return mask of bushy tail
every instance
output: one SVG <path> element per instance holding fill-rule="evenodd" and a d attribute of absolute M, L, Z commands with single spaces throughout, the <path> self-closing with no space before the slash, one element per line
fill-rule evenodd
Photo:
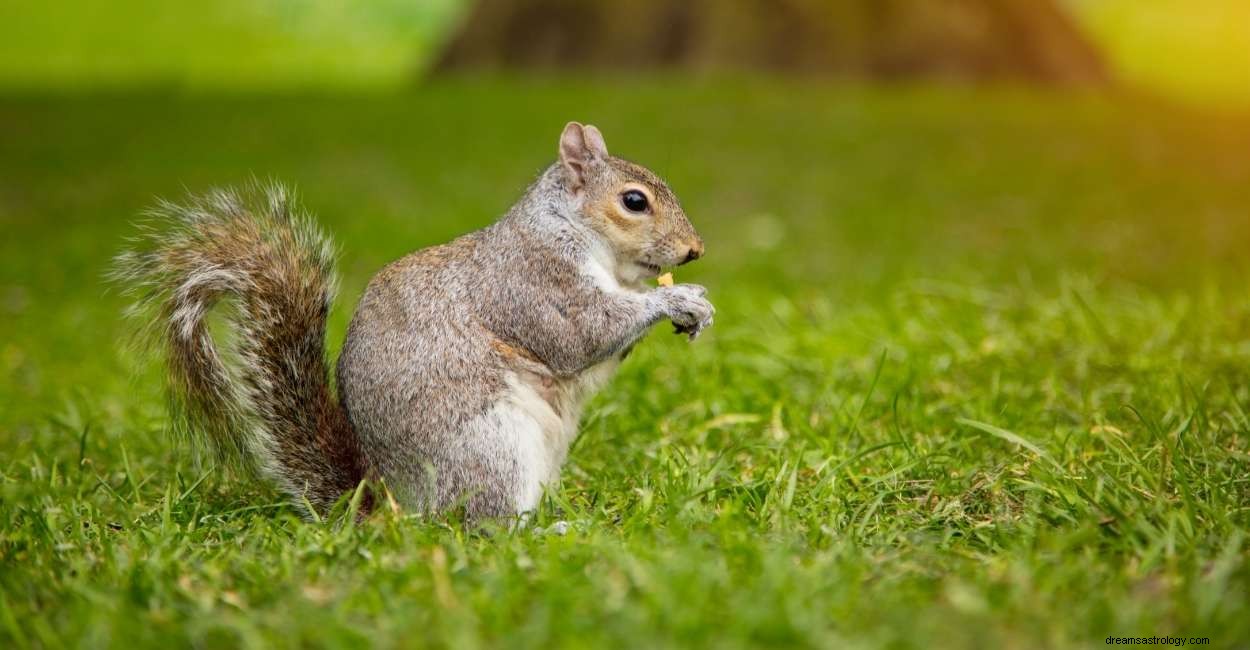
<path fill-rule="evenodd" d="M 158 223 L 144 229 L 136 248 L 119 255 L 112 275 L 138 298 L 132 314 L 143 318 L 167 368 L 169 393 L 178 428 L 215 450 L 221 459 L 234 459 L 274 481 L 299 504 L 306 500 L 321 512 L 360 482 L 366 470 L 356 437 L 340 404 L 331 393 L 324 344 L 326 318 L 335 290 L 332 244 L 295 205 L 284 188 L 274 185 L 239 192 L 221 190 L 188 200 L 183 206 L 163 201 L 151 214 Z M 234 299 L 227 321 L 236 341 L 233 346 L 237 362 L 223 363 L 205 317 L 222 297 Z"/>

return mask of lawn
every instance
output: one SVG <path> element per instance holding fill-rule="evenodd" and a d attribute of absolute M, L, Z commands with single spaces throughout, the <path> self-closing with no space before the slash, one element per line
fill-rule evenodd
<path fill-rule="evenodd" d="M 128 95 L 0 97 L 0 646 L 261 647 L 451 646 L 455 647 L 1104 647 L 1107 636 L 1207 637 L 1210 648 L 1250 645 L 1250 224 L 1250 122 L 1203 116 L 1117 97 L 1063 96 L 1022 90 L 824 87 L 749 81 L 477 81 L 446 81 L 395 95 Z M 671 182 L 707 243 L 707 257 L 678 271 L 678 280 L 705 283 L 718 310 L 715 327 L 692 345 L 658 326 L 589 410 L 569 463 L 529 528 L 482 533 L 453 521 L 381 514 L 361 524 L 304 521 L 269 488 L 197 461 L 169 440 L 157 372 L 130 346 L 120 298 L 101 278 L 140 212 L 156 199 L 267 176 L 290 181 L 340 245 L 343 290 L 330 322 L 334 352 L 367 278 L 391 259 L 491 222 L 555 154 L 557 133 L 569 118 L 599 124 L 614 152 L 652 167 Z M 546 531 L 558 519 L 571 524 L 564 536 Z"/>

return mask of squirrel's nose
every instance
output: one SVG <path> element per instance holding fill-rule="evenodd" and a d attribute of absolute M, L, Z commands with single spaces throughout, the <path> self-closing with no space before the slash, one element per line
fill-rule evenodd
<path fill-rule="evenodd" d="M 700 240 L 690 247 L 684 259 L 680 264 L 684 264 L 695 260 L 702 256 L 704 252 L 704 245 Z"/>

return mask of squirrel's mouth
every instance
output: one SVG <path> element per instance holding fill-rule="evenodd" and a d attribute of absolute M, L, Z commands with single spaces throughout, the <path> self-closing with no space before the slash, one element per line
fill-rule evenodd
<path fill-rule="evenodd" d="M 662 269 L 660 265 L 640 261 L 634 263 L 639 267 L 645 270 L 653 276 L 657 276 L 661 273 Z"/>

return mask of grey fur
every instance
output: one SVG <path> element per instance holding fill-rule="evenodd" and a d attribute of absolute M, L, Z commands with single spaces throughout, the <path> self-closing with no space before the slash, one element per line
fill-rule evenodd
<path fill-rule="evenodd" d="M 561 139 L 561 160 L 547 169 L 508 213 L 496 223 L 444 245 L 418 251 L 387 266 L 372 279 L 354 315 L 337 368 L 341 407 L 324 393 L 324 365 L 319 376 L 309 356 L 321 356 L 325 309 L 330 298 L 328 243 L 300 220 L 288 218 L 290 208 L 281 196 L 270 196 L 266 206 L 254 212 L 240 206 L 237 197 L 165 209 L 183 224 L 173 235 L 154 237 L 155 252 L 124 254 L 119 277 L 147 289 L 161 309 L 173 393 L 190 402 L 219 448 L 238 448 L 289 493 L 322 509 L 362 477 L 380 477 L 406 507 L 437 512 L 461 503 L 472 518 L 511 515 L 533 508 L 544 485 L 556 480 L 583 403 L 651 326 L 666 317 L 692 336 L 711 323 L 713 311 L 702 287 L 687 285 L 646 289 L 642 281 L 662 267 L 683 263 L 701 254 L 703 246 L 668 187 L 650 171 L 609 155 L 597 130 L 571 122 Z M 201 324 L 205 312 L 223 292 L 240 296 L 244 308 L 233 322 L 243 340 L 238 377 L 226 371 Z M 647 215 L 627 213 L 618 200 L 622 188 L 644 187 L 652 201 Z M 196 277 L 221 285 L 201 298 L 178 290 Z M 279 236 L 233 237 L 251 222 Z M 285 270 L 258 281 L 267 263 Z M 308 418 L 298 413 L 302 406 L 320 415 Z"/>
<path fill-rule="evenodd" d="M 182 205 L 164 202 L 149 215 L 159 223 L 140 238 L 148 250 L 127 251 L 118 256 L 112 275 L 138 300 L 129 313 L 147 321 L 144 330 L 165 362 L 176 427 L 215 452 L 223 460 L 236 462 L 269 478 L 301 504 L 306 498 L 315 508 L 325 510 L 345 491 L 354 488 L 364 475 L 364 463 L 344 411 L 330 393 L 324 350 L 325 318 L 335 290 L 332 246 L 309 219 L 294 208 L 288 192 L 279 185 L 249 188 L 248 192 L 215 191 Z M 237 368 L 226 364 L 211 336 L 205 317 L 217 302 L 230 296 L 236 299 L 229 321 L 238 334 Z"/>

